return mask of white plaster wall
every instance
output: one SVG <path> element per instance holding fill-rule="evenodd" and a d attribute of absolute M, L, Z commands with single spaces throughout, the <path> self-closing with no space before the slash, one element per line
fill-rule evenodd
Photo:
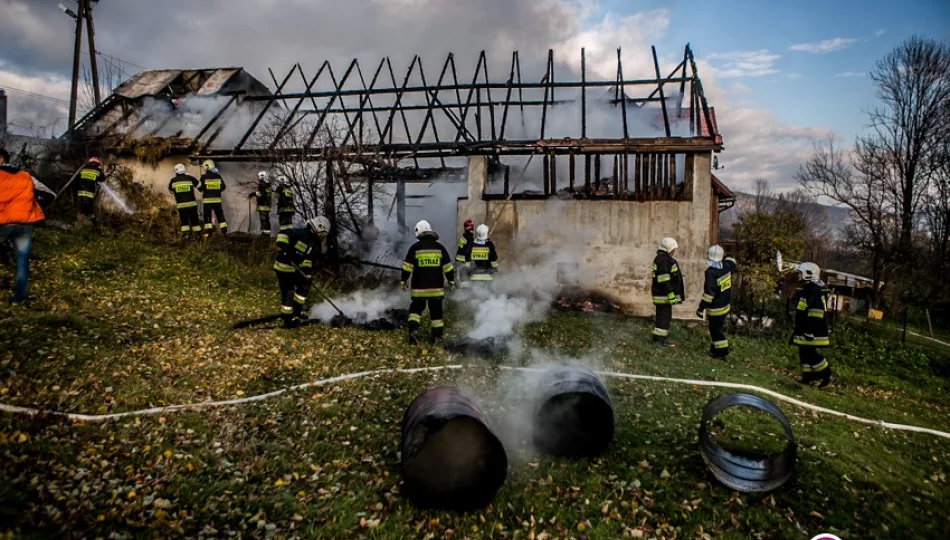
<path fill-rule="evenodd" d="M 470 158 L 469 198 L 458 201 L 458 228 L 467 217 L 494 226 L 492 237 L 497 246 L 502 264 L 509 267 L 537 264 L 539 251 L 549 253 L 539 258 L 543 259 L 561 250 L 574 254 L 581 267 L 581 285 L 612 296 L 635 314 L 648 315 L 653 312 L 650 270 L 660 240 L 667 236 L 675 237 L 680 246 L 676 254 L 685 279 L 687 301 L 674 309 L 677 316 L 687 316 L 696 309 L 701 292 L 706 250 L 709 244 L 710 202 L 710 159 L 707 154 L 694 158 L 693 185 L 693 200 L 646 202 L 581 200 L 511 201 L 481 201 L 480 177 L 484 183 L 484 157 Z"/>
<path fill-rule="evenodd" d="M 224 211 L 230 232 L 260 232 L 260 223 L 252 201 L 249 206 L 248 195 L 256 189 L 258 169 L 250 165 L 237 163 L 218 163 L 218 168 L 227 186 L 222 198 Z M 174 198 L 168 190 L 168 183 L 175 174 L 173 170 L 176 164 L 181 163 L 186 166 L 188 173 L 199 179 L 202 173 L 200 166 L 190 164 L 188 158 L 176 157 L 167 157 L 154 166 L 145 163 L 135 158 L 117 158 L 119 164 L 130 168 L 133 172 L 133 180 L 146 186 L 163 195 L 171 207 L 174 203 Z M 276 228 L 276 217 L 272 216 L 273 224 Z"/>

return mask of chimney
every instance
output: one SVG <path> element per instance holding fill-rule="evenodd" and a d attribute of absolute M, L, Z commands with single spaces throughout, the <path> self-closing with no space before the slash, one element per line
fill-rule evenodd
<path fill-rule="evenodd" d="M 0 87 L 0 139 L 5 139 L 7 135 L 7 96 L 4 90 Z"/>

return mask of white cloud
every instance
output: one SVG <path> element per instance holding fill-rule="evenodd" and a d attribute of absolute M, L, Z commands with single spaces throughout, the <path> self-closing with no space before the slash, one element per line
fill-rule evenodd
<path fill-rule="evenodd" d="M 746 51 L 735 51 L 723 53 L 712 53 L 705 58 L 709 63 L 709 68 L 720 77 L 725 78 L 752 77 L 761 77 L 775 74 L 780 72 L 774 65 L 775 61 L 779 59 L 781 55 L 771 53 L 768 49 Z"/>
<path fill-rule="evenodd" d="M 862 72 L 848 71 L 844 72 L 841 72 L 836 74 L 837 77 L 865 77 L 866 73 Z"/>
<path fill-rule="evenodd" d="M 880 28 L 882 29 L 878 29 L 875 33 L 875 36 L 878 37 L 882 36 L 886 33 L 886 29 Z"/>
<path fill-rule="evenodd" d="M 806 52 L 814 54 L 824 54 L 848 48 L 859 40 L 852 38 L 842 38 L 835 38 L 812 43 L 802 43 L 793 45 L 788 49 L 792 51 Z"/>

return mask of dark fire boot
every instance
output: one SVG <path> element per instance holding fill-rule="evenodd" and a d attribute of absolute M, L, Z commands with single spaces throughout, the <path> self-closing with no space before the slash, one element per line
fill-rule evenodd
<path fill-rule="evenodd" d="M 410 329 L 408 335 L 408 344 L 411 345 L 416 345 L 419 343 L 416 329 Z"/>
<path fill-rule="evenodd" d="M 820 376 L 820 381 L 818 387 L 820 389 L 827 388 L 833 384 L 836 378 L 832 371 L 830 367 L 829 367 L 824 370 L 815 376 Z"/>
<path fill-rule="evenodd" d="M 444 328 L 439 327 L 437 328 L 432 328 L 431 332 L 431 344 L 439 344 L 443 342 L 444 336 Z"/>

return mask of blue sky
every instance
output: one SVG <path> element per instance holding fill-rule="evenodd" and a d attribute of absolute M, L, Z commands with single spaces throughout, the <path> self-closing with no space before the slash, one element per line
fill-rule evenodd
<path fill-rule="evenodd" d="M 770 75 L 733 77 L 729 79 L 747 86 L 752 91 L 743 97 L 757 108 L 767 109 L 783 122 L 829 128 L 850 140 L 865 125 L 866 115 L 861 111 L 874 103 L 874 91 L 870 81 L 863 74 L 902 40 L 916 33 L 930 38 L 950 40 L 950 0 L 905 0 L 898 2 L 879 0 L 853 1 L 829 0 L 825 1 L 799 0 L 789 2 L 740 0 L 684 2 L 606 0 L 601 6 L 600 12 L 629 13 L 662 8 L 671 10 L 669 26 L 657 45 L 661 51 L 675 50 L 690 41 L 698 58 L 740 51 L 763 51 L 779 56 L 769 66 L 778 72 Z M 842 38 L 839 49 L 824 53 L 790 50 L 794 45 L 813 44 Z"/>

